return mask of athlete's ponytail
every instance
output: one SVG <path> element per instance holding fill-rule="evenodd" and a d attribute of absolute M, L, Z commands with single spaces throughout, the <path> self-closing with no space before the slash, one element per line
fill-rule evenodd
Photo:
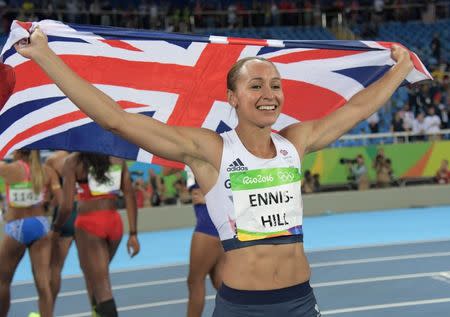
<path fill-rule="evenodd" d="M 29 162 L 31 175 L 31 180 L 34 193 L 38 194 L 41 193 L 42 189 L 44 185 L 44 174 L 40 158 L 40 150 L 35 150 L 21 149 L 17 150 L 22 158 L 26 159 Z"/>
<path fill-rule="evenodd" d="M 29 156 L 30 163 L 31 177 L 33 186 L 33 190 L 37 195 L 41 192 L 44 185 L 44 175 L 43 168 L 41 162 L 40 155 L 40 151 L 38 150 L 31 150 L 30 157 Z"/>
<path fill-rule="evenodd" d="M 111 165 L 110 160 L 108 155 L 94 153 L 84 152 L 80 152 L 79 157 L 80 162 L 82 163 L 85 170 L 93 174 L 95 180 L 100 183 L 105 183 L 111 180 L 107 177 L 107 174 Z"/>

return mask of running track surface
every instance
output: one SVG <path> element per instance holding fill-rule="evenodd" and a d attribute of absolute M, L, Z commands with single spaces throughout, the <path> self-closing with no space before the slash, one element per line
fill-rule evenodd
<path fill-rule="evenodd" d="M 305 245 L 312 269 L 312 284 L 323 316 L 376 317 L 380 316 L 415 317 L 450 317 L 450 206 L 442 207 L 328 215 L 316 217 L 308 217 L 304 219 Z M 193 228 L 139 234 L 142 249 L 139 256 L 130 260 L 122 244 L 111 266 L 113 290 L 121 317 L 152 317 L 185 316 L 187 297 L 186 279 L 190 237 Z M 74 247 L 66 262 L 62 289 L 56 305 L 56 316 L 67 317 L 90 316 L 90 310 Z M 12 302 L 9 316 L 22 317 L 37 309 L 35 288 L 31 280 L 29 261 L 27 256 L 18 268 L 12 290 Z M 204 316 L 211 316 L 214 305 L 215 292 L 207 281 L 207 297 Z"/>

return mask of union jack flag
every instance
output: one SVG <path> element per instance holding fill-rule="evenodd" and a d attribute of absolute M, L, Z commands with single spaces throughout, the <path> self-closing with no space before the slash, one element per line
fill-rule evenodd
<path fill-rule="evenodd" d="M 117 101 L 126 111 L 141 113 L 172 125 L 204 127 L 221 133 L 236 126 L 237 120 L 233 109 L 226 101 L 226 73 L 238 59 L 248 56 L 262 56 L 274 62 L 282 76 L 285 101 L 283 112 L 274 126 L 275 131 L 295 122 L 319 118 L 343 105 L 350 97 L 382 76 L 395 63 L 390 57 L 390 47 L 392 43 L 368 41 L 293 41 L 249 39 L 215 36 L 187 35 L 106 27 L 66 24 L 56 21 L 46 20 L 39 22 L 28 23 L 13 21 L 11 32 L 1 54 L 4 65 L 0 73 L 2 84 L 0 96 L 3 100 L 0 113 L 0 159 L 17 148 L 58 149 L 99 152 L 143 162 L 174 166 L 174 164 L 163 160 L 104 130 L 78 110 L 34 62 L 24 58 L 17 53 L 13 46 L 18 40 L 29 37 L 30 32 L 37 24 L 48 35 L 50 47 L 77 73 Z M 432 78 L 415 54 L 411 53 L 415 66 L 407 78 L 410 83 Z"/>

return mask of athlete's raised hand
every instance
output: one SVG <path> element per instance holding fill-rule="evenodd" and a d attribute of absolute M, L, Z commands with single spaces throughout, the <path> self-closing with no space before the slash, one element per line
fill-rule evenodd
<path fill-rule="evenodd" d="M 46 50 L 49 50 L 48 41 L 47 35 L 37 26 L 31 34 L 30 38 L 23 39 L 16 43 L 15 46 L 16 51 L 24 57 L 31 59 L 35 59 L 39 54 L 45 53 Z"/>

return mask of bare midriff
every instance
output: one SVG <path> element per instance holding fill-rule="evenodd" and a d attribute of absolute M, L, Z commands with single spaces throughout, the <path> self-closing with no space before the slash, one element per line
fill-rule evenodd
<path fill-rule="evenodd" d="M 31 217 L 46 216 L 46 212 L 42 204 L 38 204 L 40 205 L 30 206 L 31 207 L 20 208 L 8 206 L 7 212 L 5 213 L 4 218 L 6 222 L 14 221 L 14 220 Z"/>
<path fill-rule="evenodd" d="M 116 203 L 116 199 L 108 198 L 98 198 L 100 199 L 80 200 L 78 202 L 78 213 L 82 214 L 84 213 L 88 213 L 93 211 L 106 210 L 116 210 L 117 208 Z"/>
<path fill-rule="evenodd" d="M 299 284 L 308 281 L 310 277 L 310 269 L 309 264 L 304 252 L 303 243 L 291 243 L 293 244 L 270 245 L 259 245 L 232 250 L 225 253 L 225 262 L 223 276 L 223 282 L 228 286 L 236 289 L 245 290 L 270 290 L 283 288 Z"/>

